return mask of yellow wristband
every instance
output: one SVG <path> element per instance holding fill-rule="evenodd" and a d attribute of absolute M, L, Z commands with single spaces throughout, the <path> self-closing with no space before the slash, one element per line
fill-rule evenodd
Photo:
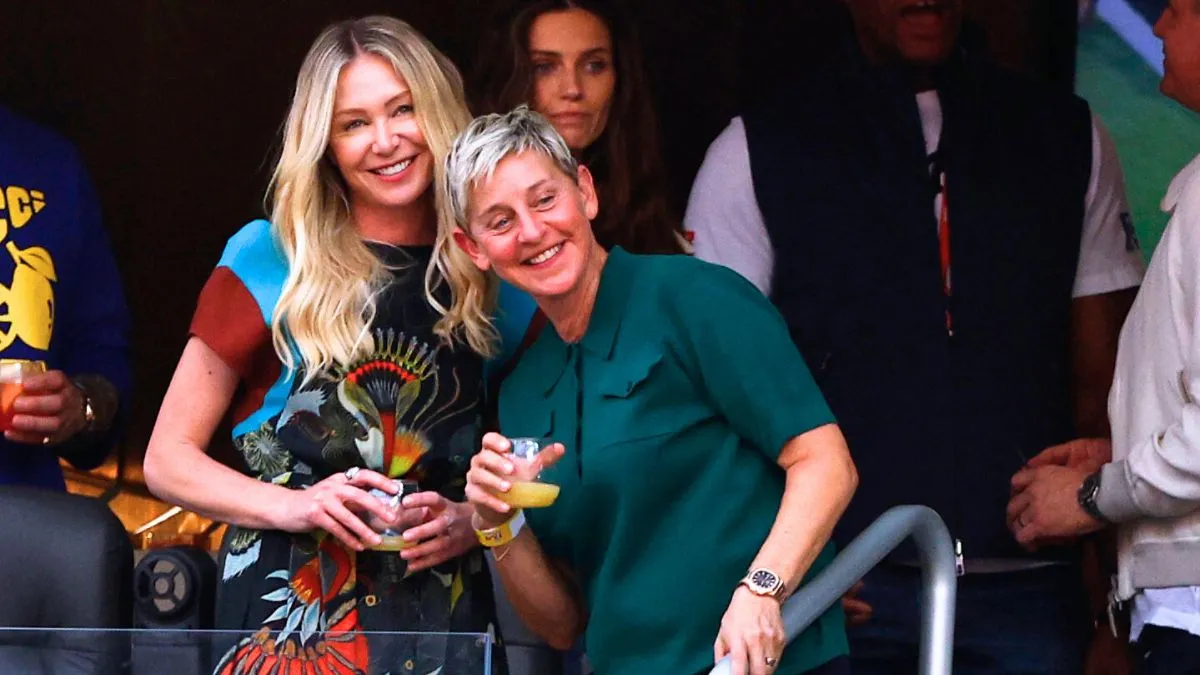
<path fill-rule="evenodd" d="M 526 521 L 522 510 L 517 510 L 509 521 L 496 527 L 482 530 L 476 529 L 475 532 L 478 540 L 483 547 L 493 548 L 510 543 L 522 530 Z"/>

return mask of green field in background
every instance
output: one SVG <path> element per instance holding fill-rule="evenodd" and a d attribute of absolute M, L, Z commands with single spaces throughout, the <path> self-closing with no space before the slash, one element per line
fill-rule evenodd
<path fill-rule="evenodd" d="M 1077 92 L 1088 100 L 1114 139 L 1124 172 L 1133 217 L 1144 251 L 1148 257 L 1157 241 L 1168 218 L 1159 208 L 1162 196 L 1174 175 L 1200 151 L 1200 118 L 1158 92 L 1159 76 L 1105 23 L 1095 19 L 1080 29 L 1077 70 Z"/>

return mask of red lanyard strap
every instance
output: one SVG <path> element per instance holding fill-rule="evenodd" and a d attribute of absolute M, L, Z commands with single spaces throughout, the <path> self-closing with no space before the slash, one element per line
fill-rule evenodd
<path fill-rule="evenodd" d="M 939 177 L 941 202 L 939 210 L 938 227 L 939 253 L 943 292 L 946 300 L 945 318 L 948 335 L 953 335 L 950 301 L 952 296 L 951 257 L 951 233 L 948 212 L 948 203 L 945 174 L 941 173 Z"/>

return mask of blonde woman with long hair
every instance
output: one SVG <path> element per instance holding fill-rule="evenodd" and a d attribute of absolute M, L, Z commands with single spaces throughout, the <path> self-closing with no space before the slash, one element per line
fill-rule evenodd
<path fill-rule="evenodd" d="M 451 217 L 430 187 L 456 134 L 469 120 L 458 70 L 423 37 L 399 19 L 371 17 L 334 24 L 319 35 L 302 63 L 270 192 L 271 219 L 253 221 L 232 237 L 199 299 L 188 342 L 162 406 L 144 461 L 147 486 L 165 500 L 232 525 L 223 556 L 217 627 L 254 632 L 221 653 L 219 673 L 290 672 L 312 666 L 323 672 L 483 672 L 482 656 L 461 640 L 369 638 L 362 631 L 489 632 L 495 616 L 490 579 L 463 503 L 464 476 L 479 445 L 484 358 L 502 350 L 489 317 L 495 289 L 452 245 L 438 240 L 439 222 Z M 208 457 L 205 450 L 225 412 L 232 412 L 234 441 L 245 464 L 237 471 Z"/>

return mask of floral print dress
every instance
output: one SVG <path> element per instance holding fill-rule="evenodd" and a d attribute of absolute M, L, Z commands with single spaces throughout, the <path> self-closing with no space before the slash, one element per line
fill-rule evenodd
<path fill-rule="evenodd" d="M 231 239 L 222 259 L 201 294 L 191 331 L 241 375 L 243 387 L 234 407 L 234 443 L 250 476 L 293 489 L 300 489 L 354 466 L 417 482 L 420 490 L 435 490 L 451 501 L 462 501 L 466 470 L 479 445 L 483 371 L 483 360 L 464 346 L 444 344 L 431 332 L 439 315 L 424 297 L 424 276 L 432 248 L 369 245 L 394 272 L 393 280 L 380 294 L 371 331 L 375 349 L 354 363 L 310 378 L 284 371 L 271 346 L 269 323 L 287 269 L 266 221 L 254 221 Z M 484 673 L 484 647 L 476 640 L 444 633 L 494 633 L 495 609 L 488 568 L 480 548 L 428 570 L 408 575 L 405 562 L 396 552 L 350 550 L 322 531 L 301 534 L 230 527 L 223 550 L 216 622 L 219 629 L 246 631 L 246 636 L 219 647 L 214 673 L 341 673 L 438 675 Z M 492 673 L 504 671 L 498 648 L 494 650 Z M 410 635 L 371 636 L 371 632 L 404 631 Z"/>

